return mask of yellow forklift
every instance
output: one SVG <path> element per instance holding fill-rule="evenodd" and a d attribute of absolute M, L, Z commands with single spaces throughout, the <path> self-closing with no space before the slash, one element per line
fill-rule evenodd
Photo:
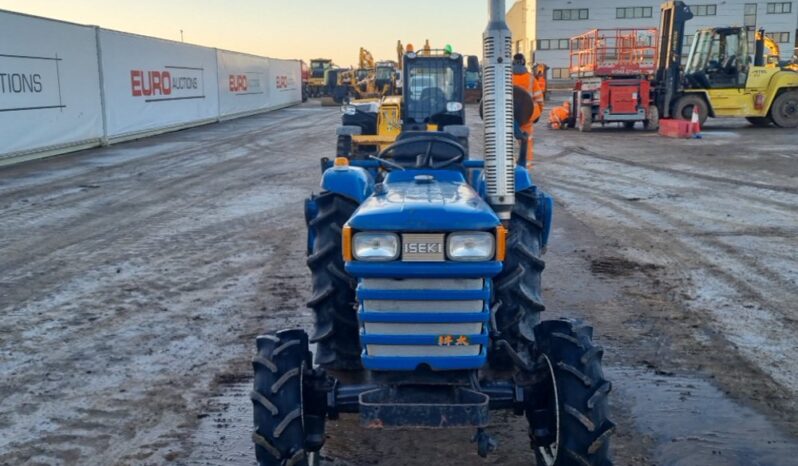
<path fill-rule="evenodd" d="M 695 108 L 702 124 L 709 117 L 743 117 L 756 126 L 766 126 L 772 123 L 781 128 L 798 128 L 798 72 L 779 66 L 768 65 L 765 52 L 766 38 L 763 29 L 756 35 L 753 55 L 749 49 L 748 30 L 744 27 L 720 27 L 700 29 L 696 34 L 682 73 L 680 52 L 683 38 L 684 24 L 693 15 L 682 1 L 671 1 L 664 5 L 662 10 L 655 91 L 655 99 L 661 117 L 690 120 Z"/>

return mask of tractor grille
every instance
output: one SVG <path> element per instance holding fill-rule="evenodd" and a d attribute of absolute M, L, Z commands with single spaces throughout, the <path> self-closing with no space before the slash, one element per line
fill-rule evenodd
<path fill-rule="evenodd" d="M 434 369 L 460 369 L 480 367 L 484 362 L 485 346 L 487 342 L 487 325 L 489 313 L 486 303 L 490 297 L 489 282 L 481 278 L 409 279 L 363 278 L 357 291 L 360 304 L 361 339 L 364 349 L 363 361 L 366 368 L 374 370 L 412 370 L 421 365 L 427 365 Z"/>

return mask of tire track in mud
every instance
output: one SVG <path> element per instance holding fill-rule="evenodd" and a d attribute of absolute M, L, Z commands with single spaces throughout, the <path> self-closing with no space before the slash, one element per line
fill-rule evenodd
<path fill-rule="evenodd" d="M 200 147 L 193 146 L 182 150 L 160 154 L 145 160 L 138 159 L 107 167 L 101 167 L 90 172 L 76 175 L 68 183 L 53 187 L 45 184 L 42 191 L 35 187 L 26 188 L 32 192 L 24 193 L 13 192 L 6 194 L 0 192 L 0 199 L 13 196 L 29 198 L 35 193 L 49 194 L 55 189 L 65 188 L 72 189 L 77 185 L 92 186 L 84 177 L 96 180 L 101 174 L 117 176 L 103 180 L 104 184 L 109 185 L 113 189 L 119 189 L 113 184 L 121 182 L 134 183 L 128 189 L 135 192 L 141 189 L 138 174 L 144 171 L 157 171 L 159 178 L 148 180 L 168 186 L 172 179 L 166 177 L 169 172 L 181 173 L 178 169 L 184 170 L 200 163 L 217 166 L 237 160 L 238 165 L 249 163 L 259 155 L 248 153 L 243 156 L 211 159 L 215 155 L 213 151 L 223 149 L 228 152 L 241 146 L 240 135 L 236 134 L 214 143 L 205 144 Z M 94 192 L 91 188 L 84 188 L 82 199 L 69 198 L 59 202 L 50 202 L 36 207 L 38 212 L 44 208 L 55 210 L 69 206 L 74 206 L 77 201 L 103 198 L 107 194 L 103 191 Z M 17 213 L 28 214 L 32 208 L 27 204 L 16 209 L 5 209 L 4 213 L 8 218 Z M 267 134 L 270 128 L 284 122 L 278 122 L 264 129 L 256 130 L 244 135 L 248 139 L 256 140 L 260 134 Z M 114 152 L 118 149 L 124 151 L 125 146 L 114 146 L 102 151 Z M 270 146 L 270 152 L 278 154 L 283 145 Z M 299 116 L 287 121 L 299 124 Z M 176 162 L 163 164 L 162 162 L 170 160 L 176 158 Z M 213 174 L 209 174 L 209 178 L 213 179 Z M 142 165 L 143 163 L 155 166 Z"/>
<path fill-rule="evenodd" d="M 111 166 L 100 171 L 114 175 L 113 200 L 102 199 L 109 193 L 94 189 L 85 194 L 94 203 L 73 205 L 65 199 L 60 206 L 74 214 L 48 223 L 53 231 L 35 238 L 23 237 L 24 245 L 3 250 L 0 308 L 7 312 L 0 330 L 0 348 L 14 350 L 0 353 L 0 359 L 13 358 L 13 365 L 3 364 L 0 403 L 1 463 L 17 464 L 32 460 L 70 464 L 158 464 L 184 457 L 193 447 L 188 436 L 216 383 L 224 382 L 230 366 L 239 366 L 239 354 L 249 353 L 250 339 L 269 321 L 281 326 L 296 320 L 305 298 L 296 288 L 297 274 L 287 274 L 280 253 L 282 246 L 293 254 L 303 247 L 302 197 L 318 183 L 315 169 L 309 177 L 295 175 L 317 166 L 316 155 L 305 151 L 319 151 L 323 136 L 299 137 L 305 127 L 302 114 L 292 125 L 277 125 L 245 142 L 235 133 L 211 151 L 196 147 L 185 150 L 187 161 L 164 164 L 175 151 L 152 158 L 138 157 L 131 173 Z M 2 228 L 24 230 L 30 219 L 16 214 Z M 136 169 L 156 172 L 142 184 L 134 181 Z M 53 183 L 47 182 L 28 190 L 46 196 Z M 92 170 L 68 181 L 95 180 L 98 170 Z M 85 158 L 100 157 L 111 148 L 79 155 Z M 206 135 L 214 128 L 190 129 L 191 134 Z M 334 117 L 320 113 L 316 121 Z M 6 279 L 15 265 L 13 281 Z M 236 158 L 224 157 L 235 150 Z"/>
<path fill-rule="evenodd" d="M 60 230 L 69 231 L 70 235 L 43 244 L 40 239 L 26 231 L 27 241 L 16 241 L 11 247 L 23 253 L 15 260 L 5 260 L 0 270 L 6 284 L 13 286 L 14 282 L 9 283 L 10 271 L 15 271 L 15 275 L 25 277 L 25 268 L 40 269 L 41 263 L 30 263 L 30 259 L 56 249 L 59 254 L 67 256 L 76 252 L 68 249 L 75 245 L 92 244 L 92 249 L 116 243 L 118 239 L 114 232 L 150 221 L 157 225 L 160 219 L 204 201 L 195 197 L 197 191 L 206 191 L 214 185 L 224 192 L 224 179 L 247 181 L 247 185 L 257 189 L 260 183 L 288 176 L 295 171 L 284 158 L 280 159 L 280 154 L 269 154 L 277 157 L 275 164 L 283 170 L 270 173 L 264 177 L 253 174 L 252 165 L 262 154 L 255 154 L 217 164 L 197 175 L 186 176 L 177 181 L 171 180 L 159 182 L 154 186 L 148 185 L 145 191 L 139 183 L 113 193 L 120 205 L 113 205 L 114 212 L 108 215 L 109 199 L 102 199 L 105 208 L 99 208 L 95 218 L 80 216 L 59 226 Z M 45 256 L 40 260 L 48 263 L 52 261 L 52 256 Z M 15 219 L 9 218 L 5 226 L 13 225 Z M 106 193 L 95 193 L 94 197 L 101 197 Z M 225 145 L 236 145 L 231 141 L 225 141 Z M 127 242 L 137 240 L 128 236 Z M 169 194 L 178 194 L 175 199 Z M 168 204 L 162 201 L 170 198 Z M 241 185 L 234 188 L 241 189 Z"/>
<path fill-rule="evenodd" d="M 632 202 L 627 198 L 613 193 L 625 187 L 616 184 L 615 179 L 640 183 L 640 178 L 607 174 L 607 170 L 596 170 L 592 167 L 568 165 L 568 176 L 546 173 L 543 178 L 545 183 L 552 186 L 556 198 L 558 192 L 572 192 L 572 202 L 566 201 L 566 208 L 593 217 L 598 216 L 578 204 L 580 199 L 592 199 L 632 222 L 635 226 L 624 232 L 622 243 L 633 246 L 643 253 L 643 257 L 652 256 L 671 264 L 668 269 L 682 270 L 686 267 L 705 267 L 709 274 L 719 278 L 736 292 L 727 302 L 742 316 L 750 313 L 741 303 L 733 304 L 739 295 L 745 300 L 759 303 L 758 316 L 747 316 L 756 320 L 763 319 L 755 328 L 745 330 L 761 338 L 767 336 L 773 342 L 779 342 L 784 351 L 761 350 L 758 343 L 751 342 L 725 319 L 695 300 L 698 296 L 691 296 L 686 300 L 683 292 L 674 293 L 670 297 L 683 305 L 706 314 L 714 323 L 709 326 L 721 329 L 724 338 L 733 340 L 734 351 L 743 353 L 751 366 L 793 393 L 793 397 L 787 396 L 776 397 L 778 407 L 789 414 L 779 413 L 782 419 L 787 420 L 798 412 L 794 399 L 796 393 L 792 381 L 798 379 L 798 369 L 789 358 L 790 348 L 797 349 L 794 344 L 798 321 L 792 317 L 790 293 L 798 294 L 796 282 L 764 264 L 758 257 L 749 257 L 735 245 L 726 243 L 719 238 L 737 235 L 715 235 L 716 231 L 701 231 L 702 223 L 694 221 L 675 205 L 657 203 L 656 198 L 649 202 Z M 769 237 L 790 240 L 789 227 L 770 227 Z M 754 391 L 766 392 L 768 384 L 754 378 L 751 385 L 758 387 Z M 740 228 L 740 222 L 729 221 L 728 233 Z M 598 229 L 606 229 L 617 234 L 618 226 L 601 225 Z M 578 172 L 593 173 L 602 172 L 600 177 L 588 175 L 580 180 Z M 648 247 L 633 238 L 637 234 L 643 234 Z M 744 225 L 749 228 L 744 234 L 757 233 L 755 225 Z M 781 295 L 773 296 L 773 288 L 780 290 Z M 697 187 L 699 191 L 712 192 L 706 187 Z M 762 313 L 777 311 L 771 318 Z M 782 368 L 774 373 L 773 365 Z M 684 278 L 697 278 L 689 273 Z"/>
<path fill-rule="evenodd" d="M 2 169 L 8 173 L 26 173 L 37 167 L 51 163 L 64 164 L 71 160 L 79 164 L 87 158 L 93 158 L 99 152 L 103 153 L 130 150 L 141 150 L 147 154 L 129 160 L 125 160 L 106 166 L 101 165 L 87 167 L 87 171 L 61 177 L 55 182 L 43 181 L 47 192 L 73 186 L 82 178 L 92 173 L 101 174 L 106 171 L 123 170 L 135 172 L 141 168 L 137 165 L 143 162 L 150 164 L 165 163 L 159 167 L 165 170 L 178 168 L 187 161 L 181 157 L 196 155 L 199 150 L 209 152 L 214 149 L 224 148 L 231 145 L 235 148 L 241 144 L 236 138 L 254 141 L 266 134 L 273 133 L 278 126 L 289 124 L 301 128 L 306 115 L 305 109 L 290 109 L 249 117 L 256 121 L 278 119 L 274 121 L 266 121 L 264 126 L 226 136 L 222 133 L 230 126 L 235 127 L 240 121 L 232 120 L 130 141 L 100 149 L 91 149 L 73 154 L 67 154 L 59 157 L 25 163 L 18 166 L 9 165 Z M 183 149 L 173 150 L 168 147 L 161 152 L 156 150 L 159 145 L 186 144 L 182 138 L 188 135 L 197 134 L 198 129 L 210 134 L 202 134 L 201 139 L 206 137 L 219 141 L 215 142 L 203 140 Z M 0 183 L 0 198 L 7 196 L 27 196 L 29 190 L 35 192 L 40 188 L 38 179 L 34 178 L 25 186 L 7 191 L 2 188 L 4 183 Z M 145 150 L 149 148 L 156 149 L 152 152 Z M 158 138 L 158 142 L 154 142 L 152 138 Z"/>
<path fill-rule="evenodd" d="M 682 176 L 701 179 L 720 183 L 731 184 L 737 186 L 745 186 L 759 189 L 782 192 L 793 194 L 798 194 L 798 187 L 774 185 L 754 182 L 732 178 L 687 171 L 668 167 L 653 165 L 608 155 L 600 154 L 580 146 L 564 146 L 566 147 L 551 157 L 547 156 L 542 160 L 554 159 L 558 159 L 571 154 L 577 154 L 598 159 L 625 165 Z"/>

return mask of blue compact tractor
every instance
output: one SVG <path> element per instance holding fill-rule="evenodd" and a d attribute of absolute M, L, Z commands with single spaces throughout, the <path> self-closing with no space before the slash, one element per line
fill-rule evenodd
<path fill-rule="evenodd" d="M 309 246 L 307 262 L 312 275 L 313 296 L 309 304 L 316 316 L 313 335 L 301 330 L 286 330 L 258 337 L 253 393 L 256 456 L 260 466 L 310 465 L 325 441 L 325 419 L 335 419 L 342 413 L 358 413 L 363 426 L 374 428 L 474 428 L 478 455 L 485 456 L 497 446 L 487 431 L 490 410 L 509 410 L 527 418 L 532 449 L 540 466 L 611 466 L 608 449 L 614 426 L 608 418 L 607 397 L 611 387 L 602 372 L 602 348 L 592 343 L 592 328 L 576 319 L 542 320 L 541 277 L 552 214 L 552 199 L 533 184 L 523 160 L 516 161 L 513 152 L 519 114 L 532 105 L 527 93 L 514 98 L 511 80 L 511 39 L 504 20 L 504 0 L 490 1 L 491 20 L 484 36 L 483 110 L 485 126 L 484 157 L 474 158 L 468 152 L 463 107 L 463 60 L 457 53 L 427 51 L 408 55 L 403 72 L 403 128 L 396 141 L 368 159 L 323 159 L 322 193 L 306 201 Z"/>

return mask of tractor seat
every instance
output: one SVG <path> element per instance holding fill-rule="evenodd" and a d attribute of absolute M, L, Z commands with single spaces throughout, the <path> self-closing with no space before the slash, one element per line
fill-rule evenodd
<path fill-rule="evenodd" d="M 398 136 L 396 142 L 407 141 L 417 138 L 419 141 L 415 143 L 410 143 L 397 148 L 391 152 L 390 156 L 394 162 L 408 168 L 412 168 L 416 167 L 418 156 L 426 154 L 430 143 L 430 136 L 437 140 L 450 141 L 461 145 L 461 141 L 456 136 L 445 132 L 429 131 L 405 131 Z M 461 152 L 454 146 L 444 143 L 433 143 L 430 157 L 433 164 L 449 160 L 461 154 Z"/>

